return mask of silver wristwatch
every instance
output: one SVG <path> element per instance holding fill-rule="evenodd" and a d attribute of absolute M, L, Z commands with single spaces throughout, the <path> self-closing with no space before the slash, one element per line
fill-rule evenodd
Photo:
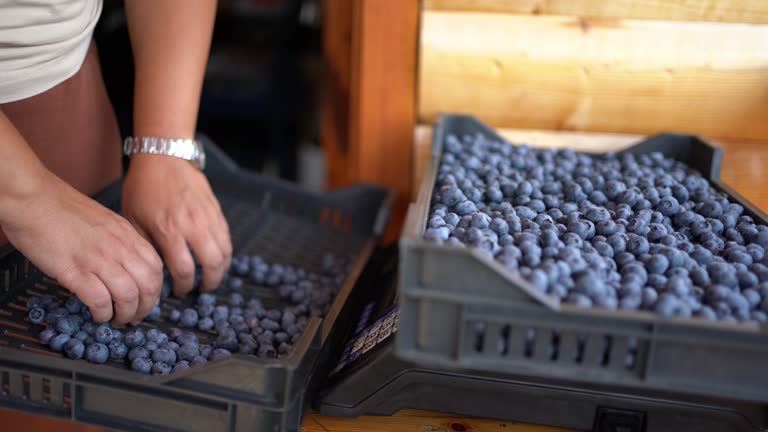
<path fill-rule="evenodd" d="M 202 170 L 205 166 L 205 151 L 201 142 L 193 139 L 172 139 L 156 137 L 127 137 L 124 142 L 123 151 L 126 156 L 131 156 L 138 153 L 172 156 L 186 160 L 192 163 Z"/>

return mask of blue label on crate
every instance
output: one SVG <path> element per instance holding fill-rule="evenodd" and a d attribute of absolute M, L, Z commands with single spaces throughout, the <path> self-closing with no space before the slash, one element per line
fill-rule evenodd
<path fill-rule="evenodd" d="M 350 366 L 376 346 L 397 332 L 399 321 L 399 306 L 395 306 L 384 315 L 369 326 L 361 331 L 356 331 L 356 335 L 346 344 L 341 357 L 335 368 L 331 371 L 330 375 L 333 375 Z"/>

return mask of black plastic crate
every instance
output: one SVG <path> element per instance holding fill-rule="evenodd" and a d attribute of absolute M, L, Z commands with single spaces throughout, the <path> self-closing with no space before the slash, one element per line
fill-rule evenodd
<path fill-rule="evenodd" d="M 300 266 L 310 271 L 321 270 L 323 253 L 349 258 L 349 271 L 325 319 L 311 318 L 306 328 L 288 356 L 273 360 L 235 354 L 230 358 L 167 376 L 147 376 L 126 369 L 123 363 L 96 365 L 64 358 L 39 344 L 35 335 L 41 328 L 26 321 L 26 297 L 46 293 L 65 296 L 67 292 L 34 268 L 23 256 L 9 248 L 0 254 L 0 406 L 8 408 L 116 429 L 135 431 L 177 430 L 182 431 L 297 431 L 306 410 L 307 389 L 319 358 L 333 348 L 324 343 L 334 324 L 345 319 L 340 313 L 358 276 L 367 262 L 388 220 L 393 193 L 381 187 L 362 185 L 321 194 L 305 192 L 286 182 L 260 177 L 241 169 L 209 141 L 207 145 L 208 163 L 206 172 L 231 227 L 235 254 L 259 254 L 267 261 Z M 279 303 L 275 290 L 246 284 L 243 294 L 256 295 L 268 306 Z M 113 209 L 120 208 L 120 186 L 115 184 L 97 198 Z M 191 296 L 184 300 L 169 298 L 163 301 L 163 308 L 195 302 Z M 170 324 L 144 322 L 143 327 L 164 327 Z M 210 339 L 211 335 L 198 331 L 201 340 Z M 216 293 L 225 296 L 228 291 L 222 287 Z"/>
<path fill-rule="evenodd" d="M 755 324 L 734 324 L 693 319 L 664 319 L 652 313 L 583 308 L 559 302 L 537 290 L 515 272 L 472 249 L 445 247 L 422 240 L 445 134 L 482 134 L 494 140 L 505 141 L 490 128 L 469 116 L 447 115 L 434 127 L 432 159 L 423 180 L 417 202 L 411 205 L 401 241 L 400 276 L 400 323 L 396 346 L 399 357 L 425 367 L 543 378 L 564 382 L 613 386 L 629 389 L 662 391 L 748 401 L 768 402 L 768 376 L 763 371 L 768 359 L 768 331 Z M 726 193 L 759 223 L 766 224 L 767 215 L 718 180 L 723 151 L 694 136 L 661 134 L 623 150 L 636 154 L 658 152 L 683 162 L 702 173 L 714 187 Z"/>

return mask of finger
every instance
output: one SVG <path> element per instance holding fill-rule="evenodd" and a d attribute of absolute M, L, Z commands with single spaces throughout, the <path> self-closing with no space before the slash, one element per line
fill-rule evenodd
<path fill-rule="evenodd" d="M 119 326 L 132 322 L 136 317 L 139 300 L 139 294 L 138 287 L 132 276 L 118 263 L 110 263 L 112 264 L 103 265 L 97 274 L 109 291 L 111 295 L 114 306 L 114 311 L 113 324 Z"/>
<path fill-rule="evenodd" d="M 122 266 L 124 270 L 130 274 L 137 286 L 139 296 L 136 314 L 130 324 L 138 324 L 143 318 L 149 314 L 153 307 L 159 300 L 162 283 L 162 267 L 154 266 L 148 263 L 138 254 L 129 253 L 123 260 Z"/>
<path fill-rule="evenodd" d="M 190 241 L 190 245 L 199 261 L 202 268 L 202 278 L 201 291 L 211 291 L 218 287 L 224 274 L 226 261 L 223 253 L 214 237 L 209 230 L 198 226 L 194 231 L 189 234 Z"/>
<path fill-rule="evenodd" d="M 173 279 L 173 289 L 176 296 L 182 297 L 191 291 L 194 285 L 195 265 L 191 254 L 184 238 L 179 233 L 167 234 L 158 231 L 154 238 L 159 247 L 169 272 Z"/>
<path fill-rule="evenodd" d="M 229 268 L 233 251 L 230 232 L 228 223 L 221 210 L 218 202 L 215 197 L 212 197 L 213 202 L 211 206 L 209 206 L 209 220 L 213 221 L 209 227 L 209 231 L 219 247 L 224 257 L 224 261 L 223 265 L 225 269 Z"/>
<path fill-rule="evenodd" d="M 159 266 L 159 271 L 162 271 L 162 261 L 155 248 L 152 244 L 153 241 L 151 235 L 138 224 L 128 221 L 128 228 L 129 228 L 139 234 L 140 238 L 136 238 L 132 246 L 153 269 L 157 269 Z"/>
<path fill-rule="evenodd" d="M 84 273 L 69 274 L 58 279 L 61 284 L 75 294 L 85 305 L 89 307 L 93 320 L 97 323 L 103 323 L 109 321 L 113 316 L 113 308 L 111 295 L 104 283 L 93 273 L 88 272 Z"/>

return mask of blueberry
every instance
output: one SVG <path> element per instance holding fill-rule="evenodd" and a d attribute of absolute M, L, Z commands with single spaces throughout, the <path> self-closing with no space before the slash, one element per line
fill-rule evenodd
<path fill-rule="evenodd" d="M 155 350 L 159 348 L 159 345 L 155 342 L 151 341 L 147 341 L 143 346 L 147 351 L 151 353 Z"/>
<path fill-rule="evenodd" d="M 195 367 L 205 365 L 207 362 L 207 358 L 203 356 L 196 356 L 190 361 L 189 362 L 190 367 Z"/>
<path fill-rule="evenodd" d="M 672 216 L 680 212 L 680 207 L 679 203 L 675 197 L 671 196 L 666 196 L 661 198 L 657 206 L 657 210 L 666 216 Z"/>
<path fill-rule="evenodd" d="M 162 310 L 159 305 L 155 305 L 145 319 L 149 321 L 159 321 L 160 318 L 162 314 Z"/>
<path fill-rule="evenodd" d="M 573 292 L 568 295 L 566 299 L 567 302 L 573 304 L 577 306 L 588 308 L 592 306 L 592 302 L 590 298 L 583 294 Z"/>
<path fill-rule="evenodd" d="M 234 292 L 229 295 L 229 305 L 233 307 L 241 307 L 245 305 L 245 301 L 241 293 Z"/>
<path fill-rule="evenodd" d="M 46 312 L 44 308 L 40 307 L 36 307 L 28 311 L 28 320 L 34 324 L 40 324 L 44 321 Z M 36 298 L 35 296 L 31 298 Z"/>
<path fill-rule="evenodd" d="M 229 317 L 229 308 L 225 305 L 217 305 L 216 307 L 215 305 L 212 315 L 211 319 L 212 318 L 214 322 L 222 320 L 227 320 Z"/>
<path fill-rule="evenodd" d="M 759 292 L 754 289 L 750 288 L 742 291 L 742 295 L 745 297 L 749 304 L 749 308 L 755 308 L 759 306 L 762 302 L 762 298 Z"/>
<path fill-rule="evenodd" d="M 174 373 L 181 372 L 190 368 L 190 366 L 189 362 L 185 361 L 180 361 L 173 365 L 173 367 L 171 373 Z"/>
<path fill-rule="evenodd" d="M 84 306 L 82 302 L 74 295 L 70 295 L 65 302 L 64 306 L 70 314 L 76 314 L 80 313 Z"/>
<path fill-rule="evenodd" d="M 216 345 L 218 348 L 222 348 L 232 352 L 237 350 L 238 346 L 238 342 L 236 336 L 233 334 L 220 334 L 216 340 Z"/>
<path fill-rule="evenodd" d="M 212 318 L 208 317 L 205 317 L 198 321 L 197 326 L 198 324 L 198 329 L 201 331 L 208 331 L 212 330 L 214 326 L 214 322 Z"/>
<path fill-rule="evenodd" d="M 46 339 L 52 351 L 61 352 L 64 348 L 64 344 L 68 342 L 70 338 L 68 334 L 60 334 L 52 337 L 47 333 L 43 335 L 41 331 L 41 341 L 44 341 Z"/>
<path fill-rule="evenodd" d="M 167 375 L 171 373 L 172 369 L 172 368 L 169 363 L 161 362 L 157 362 L 152 365 L 151 370 L 151 374 L 154 375 Z"/>
<path fill-rule="evenodd" d="M 129 350 L 127 346 L 123 343 L 119 341 L 113 339 L 108 345 L 109 353 L 109 358 L 115 360 L 121 360 L 125 359 L 128 354 Z"/>
<path fill-rule="evenodd" d="M 654 306 L 658 298 L 658 294 L 656 290 L 647 286 L 646 288 L 643 288 L 641 296 L 642 302 L 643 307 L 648 308 Z"/>
<path fill-rule="evenodd" d="M 704 267 L 697 267 L 692 269 L 689 274 L 691 279 L 695 285 L 704 287 L 710 283 L 709 275 Z"/>
<path fill-rule="evenodd" d="M 685 277 L 679 276 L 670 276 L 667 281 L 666 288 L 666 292 L 671 293 L 680 297 L 684 297 L 688 295 L 692 287 L 689 279 Z"/>
<path fill-rule="evenodd" d="M 174 327 L 168 329 L 166 334 L 170 340 L 175 340 L 184 333 L 181 329 Z"/>
<path fill-rule="evenodd" d="M 171 341 L 167 341 L 159 346 L 159 348 L 168 348 L 174 351 L 175 352 L 177 352 L 180 347 L 179 347 L 178 343 Z"/>
<path fill-rule="evenodd" d="M 207 344 L 203 344 L 199 346 L 200 352 L 200 356 L 201 356 L 207 359 L 210 355 L 213 350 L 212 346 Z"/>
<path fill-rule="evenodd" d="M 180 325 L 187 327 L 195 327 L 197 323 L 198 319 L 198 314 L 196 310 L 191 308 L 187 308 L 183 310 L 182 315 L 180 321 Z"/>
<path fill-rule="evenodd" d="M 78 339 L 72 338 L 63 345 L 63 350 L 66 356 L 71 359 L 82 359 L 86 348 L 83 342 Z"/>
<path fill-rule="evenodd" d="M 70 318 L 62 318 L 57 321 L 56 325 L 56 329 L 59 333 L 68 335 L 69 336 L 73 335 L 78 329 Z"/>
<path fill-rule="evenodd" d="M 626 246 L 626 250 L 636 256 L 639 256 L 648 253 L 649 249 L 649 244 L 647 240 L 643 237 L 639 235 L 633 234 L 628 234 L 628 240 Z"/>
<path fill-rule="evenodd" d="M 214 361 L 230 357 L 231 356 L 231 352 L 229 350 L 221 348 L 216 348 L 218 349 L 215 349 L 211 352 L 208 360 L 210 361 Z"/>
<path fill-rule="evenodd" d="M 149 329 L 146 334 L 146 340 L 149 341 L 154 342 L 159 345 L 165 343 L 169 340 L 168 335 L 157 329 Z"/>
<path fill-rule="evenodd" d="M 457 226 L 458 222 L 459 222 L 460 218 L 456 213 L 447 213 L 445 217 L 443 219 L 445 223 L 454 227 Z"/>
<path fill-rule="evenodd" d="M 654 308 L 655 312 L 661 316 L 666 318 L 674 316 L 678 314 L 681 304 L 677 297 L 671 294 L 665 293 L 660 295 L 658 299 L 655 304 Z"/>
<path fill-rule="evenodd" d="M 131 361 L 131 369 L 134 371 L 146 374 L 149 374 L 153 368 L 153 364 L 151 360 L 147 357 L 138 357 Z"/>
<path fill-rule="evenodd" d="M 84 342 L 90 337 L 88 333 L 82 330 L 80 330 L 73 335 L 73 338 L 75 338 L 79 340 Z"/>
<path fill-rule="evenodd" d="M 181 313 L 182 312 L 177 309 L 172 309 L 169 314 L 168 317 L 168 321 L 173 323 L 177 323 L 181 318 Z"/>
<path fill-rule="evenodd" d="M 200 355 L 199 345 L 195 343 L 186 343 L 180 347 L 177 353 L 179 359 L 181 360 L 192 361 L 196 356 Z"/>
<path fill-rule="evenodd" d="M 740 263 L 746 265 L 750 265 L 753 261 L 751 255 L 744 250 L 738 247 L 731 247 L 724 251 L 722 256 L 729 262 L 734 263 Z"/>
<path fill-rule="evenodd" d="M 666 272 L 669 267 L 669 262 L 666 256 L 659 254 L 655 254 L 650 257 L 645 263 L 646 268 L 649 273 L 662 274 Z"/>
<path fill-rule="evenodd" d="M 168 364 L 172 364 L 176 362 L 176 353 L 172 349 L 168 348 L 158 348 L 152 352 L 151 355 L 152 360 L 156 363 L 163 362 Z"/>
<path fill-rule="evenodd" d="M 85 359 L 90 362 L 100 364 L 106 363 L 109 357 L 109 351 L 108 347 L 104 344 L 100 343 L 95 343 L 88 346 L 85 351 Z"/>
<path fill-rule="evenodd" d="M 471 214 L 477 212 L 477 208 L 474 202 L 467 200 L 465 200 L 455 205 L 455 213 L 459 215 L 459 216 L 463 216 Z"/>
<path fill-rule="evenodd" d="M 137 358 L 148 358 L 150 354 L 146 349 L 140 346 L 136 346 L 138 347 L 131 348 L 128 352 L 128 359 L 131 363 L 132 362 Z"/>
<path fill-rule="evenodd" d="M 96 329 L 93 336 L 96 342 L 103 344 L 108 344 L 113 338 L 113 332 L 111 326 L 108 324 L 100 324 Z"/>
<path fill-rule="evenodd" d="M 269 358 L 274 358 L 277 356 L 277 352 L 273 346 L 271 345 L 260 345 L 258 349 L 257 354 L 258 357 Z"/>

